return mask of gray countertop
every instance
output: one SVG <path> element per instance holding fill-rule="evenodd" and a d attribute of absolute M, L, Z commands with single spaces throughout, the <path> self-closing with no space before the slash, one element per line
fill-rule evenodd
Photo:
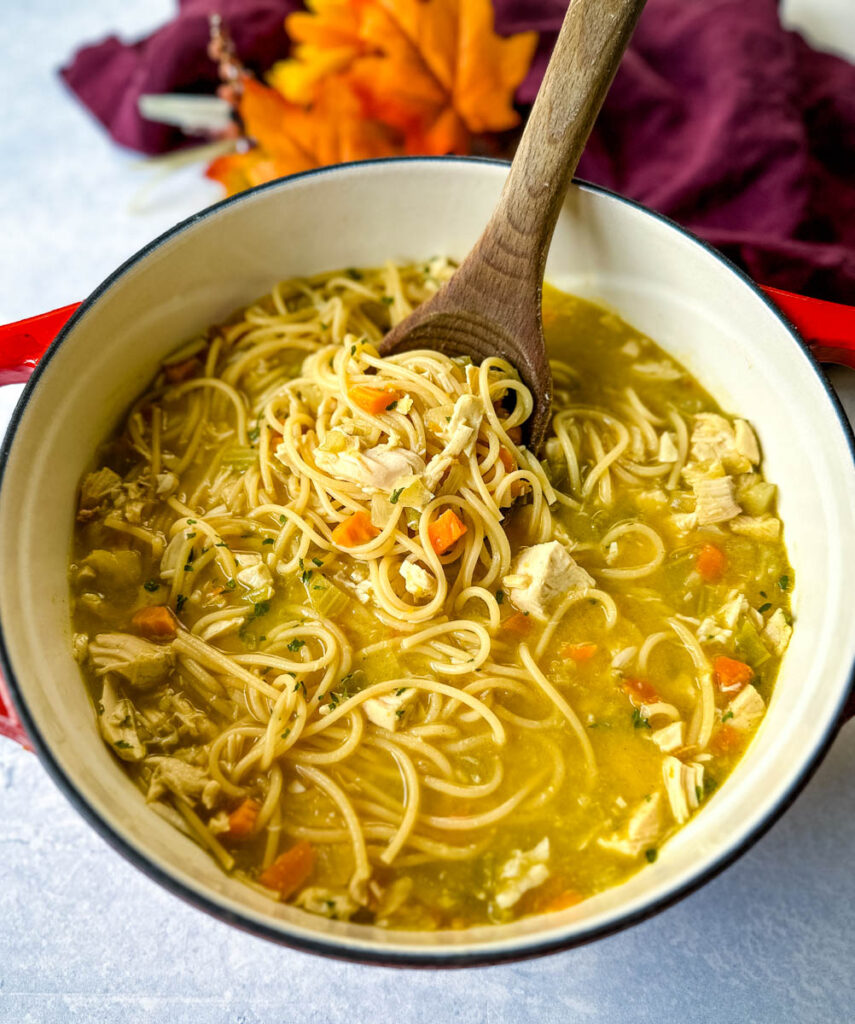
<path fill-rule="evenodd" d="M 249 1024 L 264 1021 L 324 1022 L 499 1021 L 716 1022 L 836 1022 L 855 1018 L 855 870 L 855 725 L 841 731 L 829 754 L 794 806 L 748 854 L 704 888 L 643 925 L 585 948 L 522 964 L 445 973 L 386 969 L 337 963 L 274 947 L 209 918 L 159 888 L 112 851 L 67 804 L 33 755 L 0 738 L 0 1022 L 89 1021 Z M 167 0 L 90 0 L 84 5 L 51 0 L 28 0 L 0 20 L 0 80 L 3 110 L 0 125 L 0 323 L 59 306 L 84 296 L 121 260 L 171 224 L 218 197 L 194 167 L 156 185 L 148 197 L 139 192 L 152 175 L 135 158 L 114 148 L 68 97 L 52 71 L 77 45 L 117 29 L 130 37 L 161 22 L 171 8 Z M 855 27 L 850 0 L 805 0 L 784 4 L 789 15 L 823 42 L 855 52 Z M 855 375 L 840 371 L 833 376 L 851 415 L 855 414 Z M 7 420 L 17 390 L 7 388 L 0 396 L 0 427 Z"/>

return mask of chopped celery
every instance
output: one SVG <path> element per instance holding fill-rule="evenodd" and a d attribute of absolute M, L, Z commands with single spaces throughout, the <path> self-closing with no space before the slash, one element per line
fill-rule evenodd
<path fill-rule="evenodd" d="M 225 449 L 222 460 L 222 464 L 241 471 L 245 471 L 255 466 L 257 459 L 257 451 L 252 447 L 236 445 L 232 445 Z"/>
<path fill-rule="evenodd" d="M 736 633 L 736 643 L 738 651 L 751 667 L 757 668 L 770 659 L 770 655 L 754 625 L 745 618 Z"/>
<path fill-rule="evenodd" d="M 318 614 L 328 618 L 332 618 L 342 613 L 350 603 L 350 597 L 334 583 L 327 579 L 322 573 L 316 571 L 308 574 L 304 582 L 307 594 L 314 609 Z"/>
<path fill-rule="evenodd" d="M 373 652 L 364 659 L 361 666 L 370 683 L 380 682 L 401 677 L 404 673 L 396 651 L 385 646 L 383 649 Z"/>
<path fill-rule="evenodd" d="M 777 489 L 775 485 L 759 480 L 739 490 L 738 499 L 744 510 L 751 516 L 759 516 L 771 510 L 775 500 Z"/>

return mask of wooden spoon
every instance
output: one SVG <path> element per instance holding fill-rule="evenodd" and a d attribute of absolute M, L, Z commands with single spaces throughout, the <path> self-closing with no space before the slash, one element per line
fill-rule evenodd
<path fill-rule="evenodd" d="M 572 0 L 497 206 L 485 230 L 451 279 L 434 295 L 388 334 L 381 345 L 382 354 L 427 348 L 455 355 L 468 355 L 477 363 L 489 356 L 501 356 L 515 366 L 534 397 L 534 410 L 529 422 L 529 447 L 537 453 L 543 441 L 550 417 L 552 380 L 543 337 L 541 307 L 543 277 L 548 249 L 563 200 L 590 131 L 646 0 Z"/>

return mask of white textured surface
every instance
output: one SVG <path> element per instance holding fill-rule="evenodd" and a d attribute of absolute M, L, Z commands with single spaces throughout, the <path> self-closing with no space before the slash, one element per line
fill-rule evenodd
<path fill-rule="evenodd" d="M 711 884 L 650 922 L 586 948 L 521 965 L 448 973 L 397 971 L 338 964 L 280 949 L 229 928 L 186 906 L 141 875 L 101 841 L 66 803 L 33 756 L 0 739 L 0 1021 L 184 1022 L 337 1021 L 505 1021 L 712 1022 L 838 1022 L 855 1017 L 855 944 L 850 927 L 855 900 L 855 727 L 848 726 L 795 806 L 752 851 Z M 0 131 L 0 323 L 80 299 L 121 260 L 156 234 L 217 196 L 190 171 L 160 191 L 157 204 L 135 213 L 130 207 L 145 177 L 132 157 L 118 152 L 68 99 L 52 70 L 78 44 L 115 28 L 131 36 L 161 21 L 171 6 L 164 0 L 88 0 L 87 5 L 31 0 L 0 20 L 0 81 L 4 106 Z M 792 0 L 786 8 L 820 42 L 855 52 L 851 0 Z M 834 375 L 852 416 L 855 410 L 855 376 L 841 372 Z M 14 395 L 0 393 L 0 423 L 7 419 Z"/>

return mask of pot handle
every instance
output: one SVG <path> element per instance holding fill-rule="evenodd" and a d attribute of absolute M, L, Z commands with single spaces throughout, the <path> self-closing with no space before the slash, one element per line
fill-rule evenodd
<path fill-rule="evenodd" d="M 797 329 L 820 362 L 836 363 L 855 369 L 855 307 L 823 301 L 764 286 L 764 292 Z M 56 310 L 0 327 L 0 385 L 26 381 L 55 336 L 79 306 L 77 302 Z M 0 733 L 30 747 L 25 731 L 16 717 L 0 675 Z M 843 713 L 843 721 L 855 717 L 855 690 L 852 691 Z"/>

